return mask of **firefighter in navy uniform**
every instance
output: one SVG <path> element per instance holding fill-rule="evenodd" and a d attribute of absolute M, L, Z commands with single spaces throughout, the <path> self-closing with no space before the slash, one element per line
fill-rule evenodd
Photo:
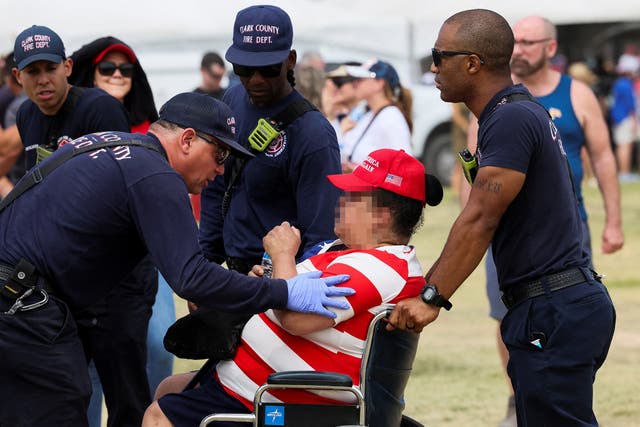
<path fill-rule="evenodd" d="M 285 11 L 275 6 L 250 6 L 238 12 L 233 28 L 233 45 L 226 51 L 226 59 L 231 63 L 242 84 L 226 90 L 223 101 L 230 106 L 238 121 L 238 140 L 255 153 L 257 157 L 244 162 L 232 158 L 227 164 L 225 174 L 204 190 L 201 199 L 200 241 L 206 256 L 217 263 L 226 262 L 228 267 L 246 273 L 256 264 L 260 264 L 264 250 L 262 239 L 273 227 L 287 220 L 301 231 L 302 243 L 298 257 L 318 242 L 335 239 L 333 209 L 341 193 L 326 180 L 325 176 L 341 172 L 339 148 L 334 130 L 324 116 L 306 101 L 294 87 L 295 81 L 293 73 L 296 62 L 296 51 L 291 49 L 293 33 L 291 20 Z M 257 136 L 269 135 L 261 139 Z"/>
<path fill-rule="evenodd" d="M 102 131 L 130 131 L 129 114 L 119 101 L 102 90 L 69 85 L 67 80 L 73 69 L 73 61 L 66 57 L 63 42 L 55 32 L 45 26 L 32 26 L 21 33 L 16 39 L 14 54 L 17 66 L 14 71 L 29 98 L 21 107 L 17 115 L 17 124 L 25 149 L 25 168 L 29 170 L 61 146 L 82 135 Z M 108 425 L 121 427 L 138 426 L 151 397 L 146 370 L 146 349 L 147 329 L 157 289 L 158 277 L 156 267 L 145 257 L 102 302 L 74 313 L 88 361 L 94 360 L 104 389 L 109 418 Z M 86 276 L 87 286 L 92 284 L 92 276 Z"/>
<path fill-rule="evenodd" d="M 0 205 L 0 361 L 0 425 L 87 425 L 86 411 L 90 393 L 85 357 L 72 314 L 101 300 L 147 253 L 177 294 L 202 306 L 249 313 L 258 313 L 270 308 L 288 309 L 332 316 L 325 306 L 346 306 L 342 301 L 330 297 L 352 294 L 352 289 L 329 286 L 346 280 L 345 276 L 319 279 L 317 275 L 301 275 L 289 280 L 253 278 L 225 269 L 203 258 L 197 238 L 197 225 L 193 216 L 187 192 L 195 194 L 224 170 L 224 162 L 232 150 L 238 157 L 251 155 L 234 141 L 231 110 L 221 102 L 203 94 L 183 93 L 168 101 L 146 135 L 117 132 L 102 132 L 81 137 L 62 147 L 30 171 Z M 47 206 L 48 214 L 42 216 L 40 206 Z"/>

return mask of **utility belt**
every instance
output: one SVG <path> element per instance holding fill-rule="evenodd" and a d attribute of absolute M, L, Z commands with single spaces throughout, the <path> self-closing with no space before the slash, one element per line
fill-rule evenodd
<path fill-rule="evenodd" d="M 593 280 L 601 281 L 602 276 L 588 268 L 573 268 L 564 271 L 544 276 L 542 278 L 526 283 L 514 285 L 509 289 L 504 292 L 501 298 L 508 310 L 521 301 L 546 294 L 548 292 L 552 292 L 578 284 Z"/>
<path fill-rule="evenodd" d="M 23 258 L 14 266 L 9 266 L 4 264 L 0 264 L 0 295 L 11 302 L 12 306 L 4 314 L 12 315 L 19 311 L 29 311 L 41 307 L 47 303 L 49 299 L 49 295 L 52 291 L 51 285 L 43 276 L 39 275 L 34 266 Z M 27 303 L 27 299 L 32 300 L 31 296 L 36 296 L 35 301 Z"/>
<path fill-rule="evenodd" d="M 261 258 L 243 258 L 227 257 L 226 262 L 228 269 L 237 271 L 243 274 L 249 273 L 254 265 L 261 265 Z"/>

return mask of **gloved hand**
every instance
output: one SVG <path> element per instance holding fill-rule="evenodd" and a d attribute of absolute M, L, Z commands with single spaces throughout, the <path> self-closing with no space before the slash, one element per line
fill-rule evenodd
<path fill-rule="evenodd" d="M 323 272 L 315 271 L 295 276 L 287 280 L 288 290 L 288 296 L 287 309 L 294 311 L 318 314 L 335 319 L 337 315 L 324 307 L 333 307 L 341 309 L 349 309 L 349 303 L 329 297 L 336 296 L 347 296 L 355 294 L 355 290 L 348 288 L 336 288 L 332 286 L 341 283 L 349 279 L 349 275 L 340 275 L 323 278 L 319 278 Z"/>

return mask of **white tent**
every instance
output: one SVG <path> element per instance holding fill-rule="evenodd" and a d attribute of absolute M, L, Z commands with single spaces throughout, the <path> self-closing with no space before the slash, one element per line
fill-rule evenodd
<path fill-rule="evenodd" d="M 0 0 L 0 52 L 10 52 L 17 33 L 33 24 L 46 25 L 58 32 L 65 42 L 68 55 L 87 42 L 104 35 L 113 35 L 128 42 L 139 55 L 154 87 L 159 103 L 178 90 L 190 90 L 197 82 L 200 55 L 207 50 L 224 51 L 230 43 L 233 22 L 236 12 L 244 7 L 263 2 L 242 0 L 229 1 L 180 0 L 175 2 L 142 0 L 67 0 L 58 2 L 34 0 L 24 3 L 14 0 Z M 529 14 L 540 14 L 558 23 L 602 22 L 640 20 L 640 9 L 628 0 L 566 0 L 560 3 L 552 0 L 488 0 L 484 1 L 460 0 L 454 2 L 418 0 L 277 0 L 269 2 L 285 9 L 293 19 L 295 47 L 300 52 L 310 49 L 318 50 L 329 60 L 363 60 L 376 55 L 397 64 L 401 76 L 415 75 L 416 58 L 426 55 L 432 46 L 442 21 L 457 11 L 472 8 L 485 8 L 497 11 L 511 22 Z"/>

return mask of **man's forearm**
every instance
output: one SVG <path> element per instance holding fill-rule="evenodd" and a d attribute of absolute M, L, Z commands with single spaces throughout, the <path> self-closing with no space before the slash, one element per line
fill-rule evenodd
<path fill-rule="evenodd" d="M 605 213 L 605 222 L 610 225 L 621 226 L 622 223 L 620 199 L 620 192 L 617 174 L 616 162 L 613 154 L 611 152 L 600 155 L 598 159 L 592 159 L 594 173 L 596 177 L 603 200 Z"/>
<path fill-rule="evenodd" d="M 427 282 L 436 284 L 440 293 L 448 299 L 475 269 L 480 262 L 486 251 L 495 230 L 493 226 L 487 226 L 481 218 L 472 214 L 462 213 L 453 226 L 441 255 L 430 270 L 426 277 Z"/>

